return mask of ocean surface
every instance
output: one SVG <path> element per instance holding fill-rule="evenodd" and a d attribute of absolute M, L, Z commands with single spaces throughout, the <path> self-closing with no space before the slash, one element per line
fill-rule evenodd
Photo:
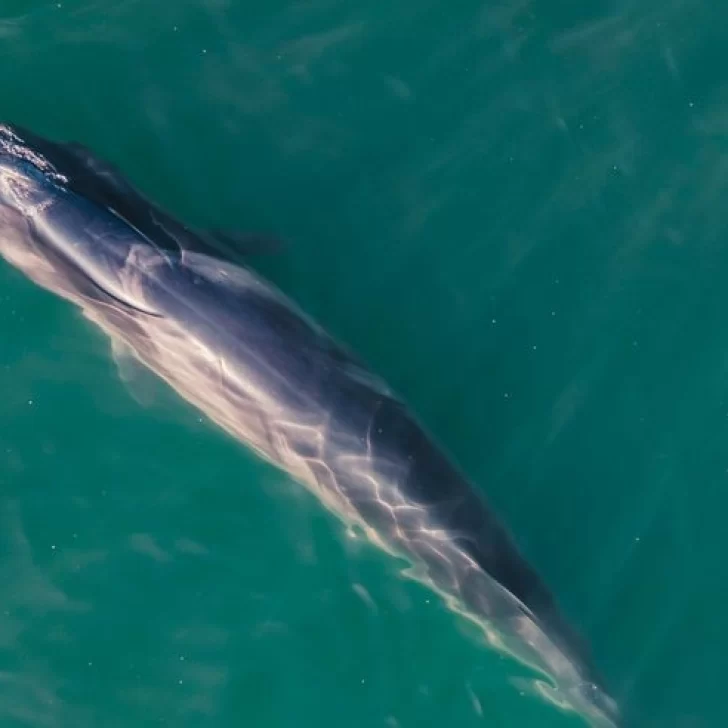
<path fill-rule="evenodd" d="M 728 699 L 723 683 L 728 647 L 728 109 L 728 6 L 694 0 L 485 1 L 281 0 L 5 0 L 0 7 L 0 117 L 54 138 L 80 141 L 119 166 L 136 185 L 191 225 L 266 233 L 281 244 L 250 261 L 390 382 L 489 499 L 589 644 L 630 728 L 719 728 L 728 725 Z M 576 728 L 584 722 L 521 692 L 513 682 L 523 668 L 494 654 L 436 595 L 402 575 L 404 564 L 355 539 L 305 491 L 223 434 L 149 375 L 121 378 L 105 337 L 73 309 L 2 263 L 0 267 L 0 724 L 5 728 L 239 727 L 396 728 Z"/>

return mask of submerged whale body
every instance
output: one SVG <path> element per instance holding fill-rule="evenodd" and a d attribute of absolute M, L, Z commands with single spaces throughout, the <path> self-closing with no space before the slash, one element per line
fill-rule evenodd
<path fill-rule="evenodd" d="M 272 285 L 219 251 L 235 249 L 234 235 L 193 231 L 147 200 L 115 169 L 82 146 L 49 141 L 17 126 L 0 125 L 0 255 L 39 285 L 73 302 L 121 348 L 148 367 L 222 428 L 311 489 L 327 507 L 349 525 L 359 525 L 380 547 L 409 559 L 419 578 L 443 594 L 451 605 L 482 626 L 491 644 L 533 667 L 540 676 L 533 684 L 549 700 L 580 714 L 593 726 L 617 726 L 617 707 L 604 690 L 582 642 L 562 616 L 550 592 L 483 499 L 454 466 L 393 392 Z"/>

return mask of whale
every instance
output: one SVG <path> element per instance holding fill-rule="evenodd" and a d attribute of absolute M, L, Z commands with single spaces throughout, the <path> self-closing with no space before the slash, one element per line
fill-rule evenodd
<path fill-rule="evenodd" d="M 479 626 L 488 646 L 530 667 L 527 689 L 598 728 L 620 725 L 619 708 L 605 686 L 584 639 L 569 622 L 546 583 L 521 552 L 515 538 L 488 501 L 398 395 L 350 347 L 334 339 L 281 290 L 251 267 L 245 248 L 248 235 L 191 228 L 153 202 L 116 167 L 77 142 L 51 140 L 15 124 L 0 124 L 0 256 L 29 280 L 70 303 L 110 338 L 114 352 L 153 372 L 211 422 L 309 490 L 345 525 L 364 534 L 376 546 L 409 563 L 409 574 L 440 594 L 449 607 Z"/>

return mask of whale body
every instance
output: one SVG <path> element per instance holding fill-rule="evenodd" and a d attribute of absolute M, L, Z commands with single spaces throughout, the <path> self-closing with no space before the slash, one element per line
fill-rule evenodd
<path fill-rule="evenodd" d="M 79 144 L 50 141 L 20 127 L 0 124 L 0 255 L 37 284 L 72 302 L 111 338 L 115 349 L 132 355 L 223 429 L 311 490 L 346 525 L 359 527 L 379 546 L 410 561 L 418 578 L 445 596 L 450 605 L 482 626 L 490 643 L 534 668 L 541 677 L 533 683 L 543 696 L 596 726 L 617 726 L 619 711 L 596 672 L 585 645 L 563 616 L 547 586 L 520 553 L 514 540 L 484 499 L 389 387 L 267 280 L 221 251 L 235 247 L 235 236 L 192 230 L 144 197 L 116 169 Z"/>

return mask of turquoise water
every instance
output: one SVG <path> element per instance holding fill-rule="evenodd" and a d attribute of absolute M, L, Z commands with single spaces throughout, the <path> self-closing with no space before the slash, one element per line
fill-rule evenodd
<path fill-rule="evenodd" d="M 728 11 L 697 2 L 485 3 L 285 2 L 237 3 L 230 0 L 6 2 L 0 10 L 2 117 L 51 136 L 79 140 L 122 167 L 134 182 L 191 224 L 270 232 L 284 241 L 283 252 L 255 257 L 254 264 L 389 380 L 487 495 L 582 631 L 631 726 L 700 727 L 728 725 L 721 680 L 728 640 L 725 620 L 728 480 L 728 206 L 728 86 L 724 77 Z M 104 337 L 73 310 L 2 264 L 0 278 L 0 716 L 6 726 L 471 726 L 579 726 L 579 721 L 524 695 L 509 684 L 520 668 L 491 654 L 435 596 L 401 575 L 402 564 L 349 537 L 312 497 L 219 432 L 152 379 L 123 386 Z"/>

